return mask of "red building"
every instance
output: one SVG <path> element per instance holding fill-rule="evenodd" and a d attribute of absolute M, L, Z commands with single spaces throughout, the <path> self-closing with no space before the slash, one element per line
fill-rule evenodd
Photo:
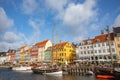
<path fill-rule="evenodd" d="M 15 50 L 8 50 L 9 56 L 9 62 L 12 63 L 14 62 L 15 56 Z"/>

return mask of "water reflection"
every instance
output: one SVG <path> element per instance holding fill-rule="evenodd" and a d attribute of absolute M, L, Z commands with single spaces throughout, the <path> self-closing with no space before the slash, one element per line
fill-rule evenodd
<path fill-rule="evenodd" d="M 0 80 L 95 80 L 93 76 L 86 76 L 88 77 L 84 76 L 72 76 L 68 75 L 60 76 L 52 76 L 42 75 L 30 73 L 26 72 L 28 73 L 22 72 L 17 72 L 7 69 L 0 69 Z"/>

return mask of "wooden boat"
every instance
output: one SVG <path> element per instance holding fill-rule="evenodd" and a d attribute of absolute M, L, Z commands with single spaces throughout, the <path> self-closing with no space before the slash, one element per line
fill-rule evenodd
<path fill-rule="evenodd" d="M 47 68 L 46 70 L 46 68 L 44 69 L 37 67 L 33 68 L 32 69 L 33 73 L 38 74 L 49 74 L 47 75 L 51 74 L 55 74 L 62 73 L 62 70 L 55 69 L 51 69 Z"/>
<path fill-rule="evenodd" d="M 62 75 L 62 71 L 57 69 L 46 69 L 36 68 L 32 68 L 33 73 L 37 74 L 41 74 L 52 75 Z"/>
<path fill-rule="evenodd" d="M 96 78 L 108 79 L 112 79 L 119 80 L 120 76 L 120 71 L 118 70 L 112 69 L 102 68 L 104 67 L 100 68 L 96 68 L 95 70 L 95 74 Z"/>

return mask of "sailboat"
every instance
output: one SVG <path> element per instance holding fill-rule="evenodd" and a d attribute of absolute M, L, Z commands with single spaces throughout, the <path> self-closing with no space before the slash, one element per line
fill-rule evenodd
<path fill-rule="evenodd" d="M 62 76 L 62 72 L 63 73 L 61 69 L 57 68 L 54 68 L 47 65 L 42 65 L 42 66 L 38 68 L 39 67 L 33 68 L 32 69 L 33 73 L 40 74 L 50 75 L 54 75 L 55 77 L 55 75 L 60 76 Z M 56 24 L 54 24 L 52 32 L 52 37 L 53 41 L 51 49 L 53 49 L 51 51 L 53 56 L 53 52 L 54 42 L 54 38 L 53 40 L 54 36 L 54 26 L 56 26 Z M 52 61 L 52 63 L 53 63 L 53 62 Z"/>
<path fill-rule="evenodd" d="M 108 41 L 110 52 L 111 62 L 110 60 L 111 64 L 111 67 L 107 67 L 101 66 L 103 67 L 98 66 L 100 67 L 95 67 L 95 76 L 99 79 L 109 79 L 116 80 L 120 80 L 120 68 L 118 69 L 119 68 L 115 68 L 115 66 L 113 64 L 113 60 L 111 48 L 110 41 L 110 32 L 108 27 L 107 26 L 108 35 L 108 39 L 109 37 Z"/>

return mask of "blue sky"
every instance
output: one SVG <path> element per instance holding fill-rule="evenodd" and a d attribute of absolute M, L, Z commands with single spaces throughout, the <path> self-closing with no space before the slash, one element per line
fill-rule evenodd
<path fill-rule="evenodd" d="M 22 46 L 22 45 L 26 45 L 30 46 L 35 43 L 41 41 L 48 39 L 52 40 L 52 31 L 54 27 L 54 41 L 57 42 L 61 41 L 78 42 L 81 40 L 87 39 L 88 37 L 92 38 L 95 36 L 100 34 L 100 29 L 105 29 L 106 25 L 109 25 L 112 30 L 113 25 L 115 27 L 120 26 L 120 0 L 10 0 L 0 0 L 0 51 L 4 51 L 10 49 L 8 48 L 16 49 Z M 56 26 L 53 26 L 54 23 L 56 23 Z"/>

